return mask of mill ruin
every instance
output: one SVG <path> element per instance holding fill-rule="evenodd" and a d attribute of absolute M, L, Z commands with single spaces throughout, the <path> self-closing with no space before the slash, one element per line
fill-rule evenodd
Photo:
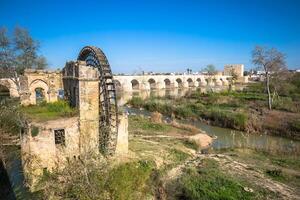
<path fill-rule="evenodd" d="M 36 75 L 40 78 L 31 84 L 36 84 L 47 92 L 46 102 L 50 102 L 58 100 L 52 98 L 52 94 L 58 96 L 59 88 L 63 89 L 65 98 L 71 106 L 77 108 L 79 113 L 78 116 L 41 122 L 32 121 L 28 125 L 27 133 L 22 133 L 21 144 L 23 165 L 25 174 L 31 182 L 30 185 L 34 185 L 36 178 L 46 170 L 63 167 L 67 160 L 72 159 L 79 159 L 81 155 L 92 154 L 106 156 L 118 156 L 126 154 L 128 150 L 128 120 L 127 115 L 118 112 L 115 86 L 110 66 L 106 57 L 102 51 L 96 47 L 87 46 L 82 49 L 76 61 L 67 62 L 61 73 L 57 76 L 53 77 L 54 72 L 50 73 L 44 72 Z M 46 88 L 45 83 L 46 81 L 50 82 L 50 88 Z M 35 104 L 30 96 L 27 100 Z M 31 73 L 27 70 L 26 73 Z"/>

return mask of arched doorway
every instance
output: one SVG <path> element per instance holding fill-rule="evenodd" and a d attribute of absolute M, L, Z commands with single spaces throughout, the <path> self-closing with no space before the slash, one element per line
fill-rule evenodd
<path fill-rule="evenodd" d="M 135 79 L 134 78 L 131 82 L 132 86 L 132 89 L 135 90 L 139 90 L 139 82 Z"/>
<path fill-rule="evenodd" d="M 171 81 L 169 79 L 165 79 L 164 82 L 165 83 L 165 87 L 166 89 L 170 89 L 171 87 Z"/>
<path fill-rule="evenodd" d="M 0 84 L 0 100 L 5 99 L 10 97 L 10 92 L 8 88 L 8 87 L 5 86 Z"/>
<path fill-rule="evenodd" d="M 188 80 L 187 78 L 188 86 L 189 87 L 194 87 L 194 83 L 192 79 L 190 77 Z"/>
<path fill-rule="evenodd" d="M 179 78 L 177 78 L 176 81 L 178 85 L 179 88 L 182 88 L 183 87 L 183 83 L 181 79 Z"/>
<path fill-rule="evenodd" d="M 150 84 L 150 89 L 153 90 L 151 89 L 156 89 L 156 81 L 155 80 L 151 78 L 151 79 L 148 80 L 149 86 Z"/>
<path fill-rule="evenodd" d="M 36 104 L 39 104 L 45 101 L 46 101 L 45 96 L 45 92 L 43 88 L 37 87 L 39 88 L 35 88 L 34 92 L 35 91 Z"/>

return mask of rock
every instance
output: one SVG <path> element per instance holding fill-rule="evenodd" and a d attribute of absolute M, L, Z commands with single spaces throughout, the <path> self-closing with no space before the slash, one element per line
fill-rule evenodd
<path fill-rule="evenodd" d="M 244 187 L 244 189 L 243 187 L 244 191 L 252 193 L 253 191 L 253 189 L 248 187 Z"/>
<path fill-rule="evenodd" d="M 151 122 L 158 123 L 162 123 L 162 114 L 158 112 L 152 112 L 151 115 Z"/>
<path fill-rule="evenodd" d="M 194 142 L 198 145 L 200 149 L 204 149 L 209 147 L 211 144 L 213 140 L 209 135 L 200 133 L 189 137 L 188 140 L 192 142 Z"/>

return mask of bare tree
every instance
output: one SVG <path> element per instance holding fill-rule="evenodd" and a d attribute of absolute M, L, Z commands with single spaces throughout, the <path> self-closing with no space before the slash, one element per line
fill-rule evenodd
<path fill-rule="evenodd" d="M 25 69 L 29 68 L 29 69 L 33 68 L 38 69 L 43 69 L 47 67 L 47 62 L 44 56 L 38 56 L 37 52 L 39 48 L 39 43 L 32 38 L 27 30 L 19 27 L 15 28 L 13 37 L 8 36 L 6 28 L 0 28 L 0 78 L 9 78 L 16 84 L 18 92 L 20 88 L 19 75 L 23 74 Z"/>
<path fill-rule="evenodd" d="M 259 69 L 264 70 L 265 82 L 265 84 L 268 96 L 268 106 L 270 111 L 272 108 L 272 101 L 270 85 L 270 81 L 271 77 L 276 75 L 277 74 L 286 70 L 285 60 L 285 56 L 280 52 L 274 48 L 270 48 L 270 49 L 264 47 L 258 46 L 256 46 L 252 53 L 252 61 L 258 68 Z"/>
<path fill-rule="evenodd" d="M 40 56 L 36 58 L 36 69 L 43 69 L 47 68 L 48 64 L 46 58 L 44 56 Z"/>
<path fill-rule="evenodd" d="M 18 74 L 16 66 L 17 65 L 15 52 L 13 48 L 13 45 L 9 37 L 8 37 L 6 28 L 0 28 L 0 78 L 10 78 L 16 85 L 19 92 L 20 85 L 18 79 Z"/>

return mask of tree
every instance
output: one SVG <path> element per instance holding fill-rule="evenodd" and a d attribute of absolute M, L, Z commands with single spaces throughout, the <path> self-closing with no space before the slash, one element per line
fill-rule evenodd
<path fill-rule="evenodd" d="M 207 72 L 208 75 L 212 76 L 216 74 L 217 72 L 217 71 L 214 65 L 213 64 L 209 64 L 209 66 L 208 64 L 204 70 Z"/>
<path fill-rule="evenodd" d="M 231 92 L 232 86 L 234 83 L 238 78 L 238 76 L 235 70 L 233 68 L 231 69 L 230 70 L 230 74 L 231 78 L 229 80 L 229 92 L 230 90 Z"/>
<path fill-rule="evenodd" d="M 16 27 L 14 31 L 13 37 L 9 37 L 7 33 L 7 28 L 0 28 L 0 78 L 9 78 L 16 84 L 18 91 L 20 87 L 19 80 L 19 75 L 23 75 L 25 68 L 43 69 L 47 67 L 47 62 L 44 56 L 36 54 L 39 49 L 39 43 L 32 38 L 27 30 L 19 27 Z"/>
<path fill-rule="evenodd" d="M 285 58 L 285 56 L 280 52 L 274 48 L 270 48 L 270 49 L 264 47 L 258 46 L 256 46 L 252 53 L 252 61 L 260 70 L 264 70 L 265 81 L 265 85 L 268 96 L 268 106 L 270 111 L 272 108 L 272 99 L 271 94 L 270 83 L 271 77 L 274 77 L 281 72 L 286 71 Z"/>
<path fill-rule="evenodd" d="M 47 68 L 48 64 L 46 58 L 43 56 L 39 56 L 38 58 L 37 56 L 36 63 L 36 69 L 43 69 Z"/>

